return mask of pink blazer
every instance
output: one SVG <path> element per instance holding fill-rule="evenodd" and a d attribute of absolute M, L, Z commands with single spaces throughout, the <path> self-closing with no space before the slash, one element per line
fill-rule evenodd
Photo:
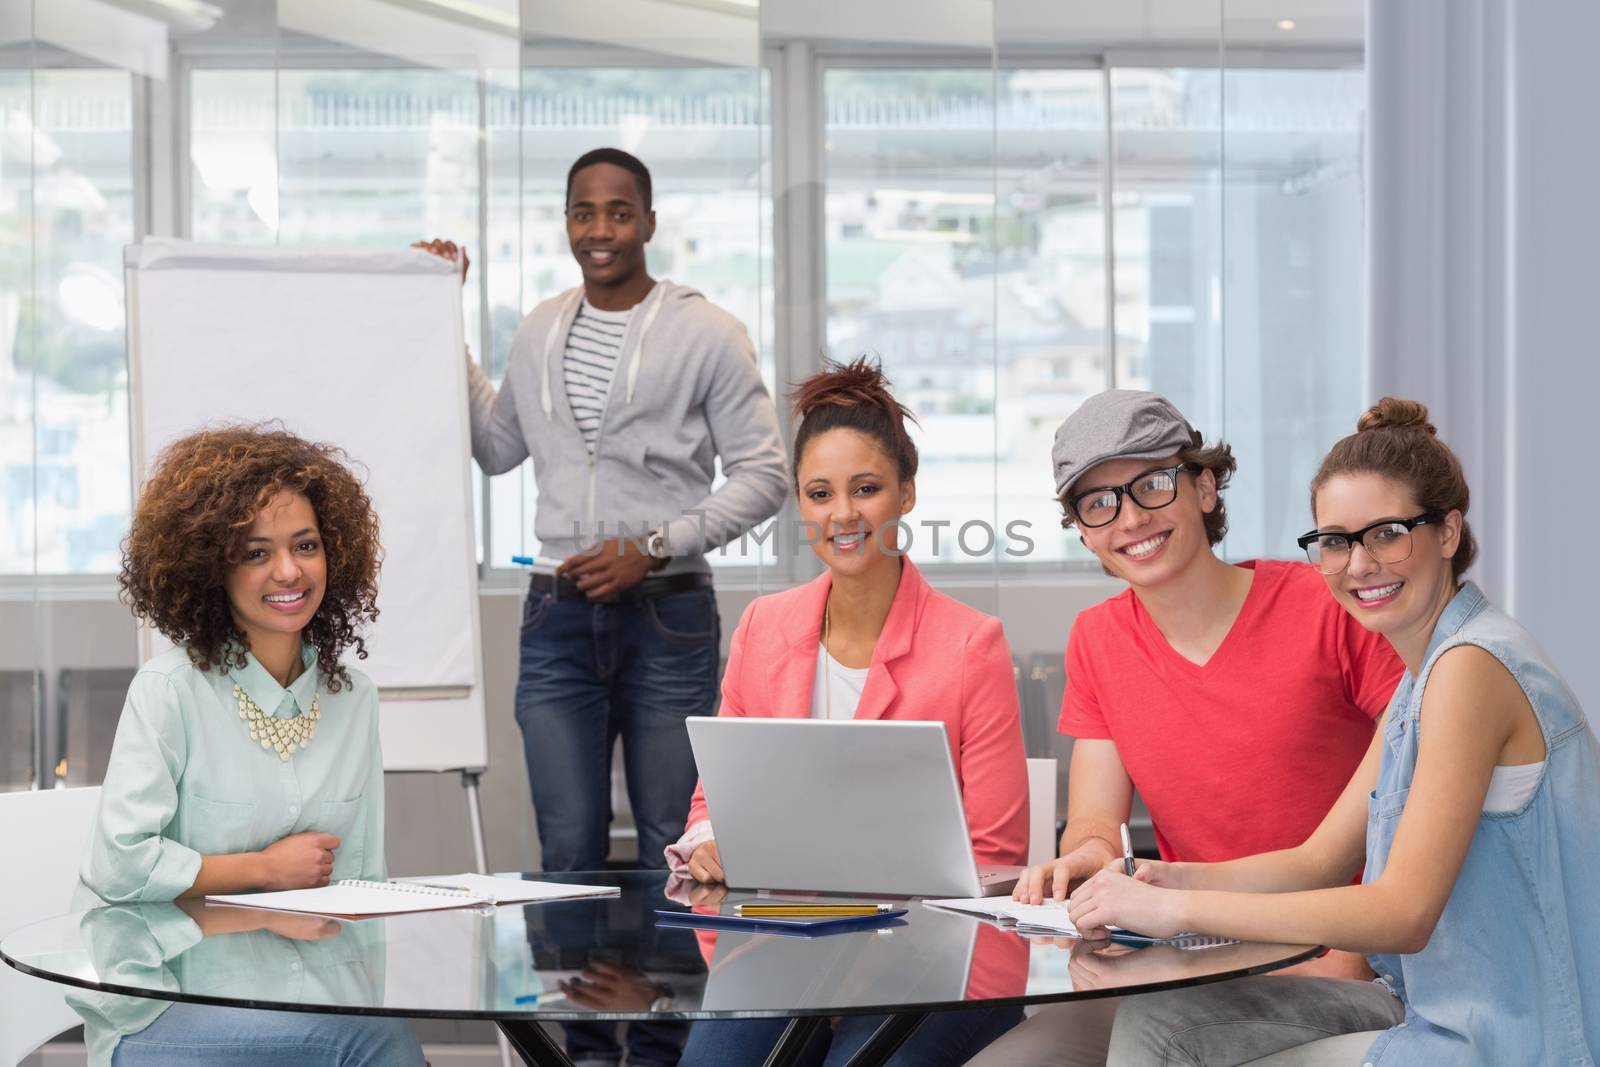
<path fill-rule="evenodd" d="M 982 864 L 1021 864 L 1026 856 L 1028 804 L 1026 767 L 1012 661 L 1000 621 L 932 589 L 909 559 L 904 560 L 900 583 L 875 650 L 855 718 L 945 722 L 976 858 Z M 802 586 L 759 598 L 749 604 L 732 638 L 719 715 L 809 718 L 824 604 L 832 581 L 828 573 Z M 708 818 L 702 786 L 696 785 L 688 820 L 690 828 Z"/>

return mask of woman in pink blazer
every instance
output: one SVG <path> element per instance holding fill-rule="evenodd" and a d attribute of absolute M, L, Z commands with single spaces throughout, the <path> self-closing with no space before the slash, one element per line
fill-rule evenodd
<path fill-rule="evenodd" d="M 796 390 L 795 408 L 799 426 L 794 447 L 797 502 L 814 551 L 829 570 L 802 587 L 759 598 L 747 608 L 732 638 L 720 715 L 941 721 L 945 723 L 978 863 L 1020 864 L 1026 852 L 1027 806 L 1026 768 L 1011 657 L 999 621 L 932 589 L 900 548 L 900 519 L 914 508 L 917 455 L 904 423 L 909 414 L 891 395 L 881 371 L 864 359 L 811 377 Z M 960 1064 L 1021 1018 L 1018 1008 L 954 1012 L 929 1018 L 898 1051 L 890 1064 Z M 686 1065 L 760 1063 L 785 1026 L 785 1019 L 695 1024 L 680 1063 Z M 696 788 L 684 837 L 665 851 L 670 865 L 704 883 L 722 882 L 723 872 L 702 789 Z M 809 1063 L 845 1063 L 882 1020 L 854 1015 L 820 1031 Z"/>

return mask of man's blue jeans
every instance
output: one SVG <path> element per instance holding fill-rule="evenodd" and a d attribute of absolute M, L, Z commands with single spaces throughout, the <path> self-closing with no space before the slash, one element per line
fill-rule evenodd
<path fill-rule="evenodd" d="M 720 624 L 713 592 L 708 587 L 625 604 L 598 604 L 530 591 L 524 610 L 515 712 L 522 734 L 541 847 L 541 868 L 550 871 L 603 870 L 609 841 L 611 759 L 616 738 L 621 735 L 628 792 L 638 832 L 638 867 L 664 868 L 663 849 L 682 835 L 697 775 L 684 721 L 691 715 L 712 715 L 716 704 Z"/>
<path fill-rule="evenodd" d="M 932 1013 L 910 1036 L 888 1061 L 890 1067 L 958 1067 L 1022 1020 L 1022 1009 L 1016 1005 L 990 1008 L 974 1008 Z M 682 1067 L 742 1067 L 760 1064 L 769 1056 L 790 1020 L 785 1018 L 710 1021 L 694 1023 L 680 1063 Z M 833 1028 L 825 1025 L 817 1030 L 797 1061 L 803 1067 L 844 1067 L 887 1017 L 856 1015 L 840 1017 Z"/>
<path fill-rule="evenodd" d="M 638 833 L 638 867 L 664 868 L 663 849 L 682 835 L 697 776 L 684 720 L 715 712 L 721 627 L 713 591 L 707 587 L 625 604 L 597 604 L 530 591 L 524 610 L 515 715 L 522 733 L 541 846 L 541 868 L 551 871 L 603 870 L 609 851 L 611 757 L 617 736 L 621 736 L 628 793 Z M 633 1023 L 629 1028 L 630 1062 L 641 1065 L 675 1063 L 688 1028 L 682 1023 Z M 565 1023 L 568 1053 L 581 1061 L 615 1061 L 621 1055 L 613 1023 Z"/>

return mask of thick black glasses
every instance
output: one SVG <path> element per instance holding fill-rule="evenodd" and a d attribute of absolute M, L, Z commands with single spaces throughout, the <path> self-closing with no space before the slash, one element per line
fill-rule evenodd
<path fill-rule="evenodd" d="M 1153 469 L 1142 473 L 1130 482 L 1120 486 L 1097 487 L 1074 495 L 1070 502 L 1073 517 L 1082 528 L 1097 528 L 1107 525 L 1116 519 L 1120 512 L 1124 496 L 1128 496 L 1140 507 L 1146 510 L 1156 510 L 1170 505 L 1177 497 L 1177 477 L 1186 467 L 1185 463 L 1170 467 Z"/>
<path fill-rule="evenodd" d="M 1312 563 L 1324 574 L 1331 575 L 1343 572 L 1349 563 L 1353 545 L 1359 542 L 1374 561 L 1383 564 L 1397 563 L 1408 559 L 1412 551 L 1412 531 L 1414 527 L 1441 522 L 1444 513 L 1434 511 L 1404 520 L 1383 520 L 1352 532 L 1331 532 L 1311 531 L 1297 538 L 1297 542 Z"/>

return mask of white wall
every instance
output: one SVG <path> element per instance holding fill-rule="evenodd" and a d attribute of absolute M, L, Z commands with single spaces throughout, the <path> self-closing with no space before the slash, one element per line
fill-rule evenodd
<path fill-rule="evenodd" d="M 1600 33 L 1600 5 L 1562 0 L 1371 0 L 1368 11 L 1371 114 L 1369 257 L 1371 280 L 1370 395 L 1408 395 L 1430 404 L 1443 437 L 1461 455 L 1473 493 L 1469 516 L 1482 546 L 1472 577 L 1534 633 L 1593 716 L 1600 714 L 1600 658 L 1593 654 L 1591 605 L 1600 586 L 1590 542 L 1600 530 L 1600 493 L 1594 488 L 1587 431 L 1600 422 L 1600 369 L 1594 332 L 1596 259 L 1600 256 L 1600 213 L 1594 188 L 1600 151 L 1588 82 Z"/>
<path fill-rule="evenodd" d="M 1597 555 L 1587 548 L 1600 538 L 1600 489 L 1595 485 L 1591 436 L 1600 419 L 1600 346 L 1595 339 L 1596 262 L 1600 255 L 1600 204 L 1595 181 L 1600 172 L 1600 127 L 1593 109 L 1592 73 L 1600 37 L 1600 4 L 1528 0 L 1510 5 L 1510 63 L 1515 72 L 1510 105 L 1516 148 L 1510 186 L 1514 207 L 1512 349 L 1515 372 L 1511 388 L 1512 576 L 1513 609 L 1550 652 L 1588 710 L 1591 726 L 1600 732 L 1600 657 L 1595 656 L 1595 601 L 1600 589 Z"/>

